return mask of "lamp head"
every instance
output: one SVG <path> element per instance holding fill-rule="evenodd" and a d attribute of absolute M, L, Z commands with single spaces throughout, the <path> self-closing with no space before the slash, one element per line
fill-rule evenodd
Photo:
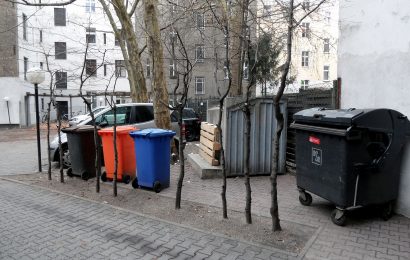
<path fill-rule="evenodd" d="M 26 74 L 27 79 L 30 83 L 35 84 L 41 84 L 45 79 L 45 73 L 41 68 L 35 67 L 30 69 L 29 69 Z"/>

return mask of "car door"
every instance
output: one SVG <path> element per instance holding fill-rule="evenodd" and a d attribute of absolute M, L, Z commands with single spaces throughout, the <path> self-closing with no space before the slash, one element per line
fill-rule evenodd
<path fill-rule="evenodd" d="M 132 111 L 132 107 L 130 106 L 122 106 L 116 108 L 116 125 L 119 125 L 118 126 L 131 124 Z M 102 127 L 110 127 L 114 125 L 114 122 L 115 118 L 113 109 L 110 109 L 110 110 L 96 117 L 96 124 Z M 88 124 L 92 124 L 91 120 Z"/>

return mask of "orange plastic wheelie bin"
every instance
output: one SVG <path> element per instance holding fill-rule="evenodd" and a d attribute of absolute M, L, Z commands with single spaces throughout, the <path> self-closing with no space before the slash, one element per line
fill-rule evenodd
<path fill-rule="evenodd" d="M 139 130 L 132 126 L 117 126 L 116 129 L 116 142 L 118 158 L 117 175 L 117 181 L 121 181 L 125 183 L 129 183 L 133 179 L 135 178 L 136 170 L 135 149 L 133 140 L 129 134 L 132 131 Z M 113 144 L 114 131 L 113 127 L 109 127 L 98 131 L 98 133 L 101 137 L 103 147 L 103 151 L 105 166 L 105 170 L 101 176 L 101 180 L 104 182 L 108 180 L 112 181 L 114 177 L 115 164 L 114 143 Z"/>

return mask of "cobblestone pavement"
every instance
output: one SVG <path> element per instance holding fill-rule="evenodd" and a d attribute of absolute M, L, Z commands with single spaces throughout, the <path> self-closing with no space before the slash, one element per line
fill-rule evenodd
<path fill-rule="evenodd" d="M 42 189 L 0 180 L 0 259 L 222 259 L 289 259 L 288 255 L 281 252 L 267 249 L 188 228 L 135 214 L 127 211 L 117 209 L 107 205 L 92 202 Z"/>
<path fill-rule="evenodd" d="M 325 200 L 313 195 L 313 204 L 309 207 L 303 206 L 299 203 L 295 177 L 291 175 L 278 176 L 279 206 L 281 219 L 312 226 L 319 227 L 320 232 L 304 256 L 305 259 L 397 259 L 401 260 L 410 259 L 410 219 L 396 214 L 390 221 L 383 221 L 376 210 L 364 209 L 349 213 L 347 226 L 341 227 L 334 225 L 330 219 L 330 214 L 334 207 Z M 221 207 L 221 179 L 201 180 L 188 164 L 183 189 L 183 199 L 215 206 Z M 269 217 L 270 197 L 270 181 L 268 176 L 251 177 L 252 195 L 252 214 Z M 245 205 L 245 191 L 243 178 L 229 178 L 227 188 L 228 208 L 235 210 L 244 211 Z M 159 194 L 175 198 L 176 185 L 178 173 L 178 167 L 172 166 L 171 185 L 169 189 L 164 190 Z"/>

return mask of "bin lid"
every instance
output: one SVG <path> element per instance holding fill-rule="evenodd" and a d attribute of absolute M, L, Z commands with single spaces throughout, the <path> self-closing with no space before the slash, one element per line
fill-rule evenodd
<path fill-rule="evenodd" d="M 61 131 L 65 133 L 83 132 L 93 132 L 94 130 L 94 126 L 90 125 L 84 125 L 80 126 L 74 126 L 62 129 Z M 101 129 L 101 128 L 97 126 L 97 130 Z"/>
<path fill-rule="evenodd" d="M 135 126 L 131 126 L 127 125 L 128 126 L 117 126 L 116 129 L 116 133 L 119 134 L 127 134 L 132 131 L 138 130 Z M 99 130 L 98 133 L 99 135 L 108 134 L 113 135 L 114 129 L 113 127 L 109 127 Z"/>
<path fill-rule="evenodd" d="M 337 109 L 315 108 L 311 108 L 295 113 L 293 117 L 296 123 L 319 125 L 326 125 L 344 127 L 348 127 L 352 126 L 386 132 L 392 132 L 396 128 L 403 128 L 403 121 L 407 120 L 404 115 L 394 110 L 382 108 L 372 109 Z M 405 131 L 404 129 L 400 131 Z"/>
<path fill-rule="evenodd" d="M 130 135 L 133 137 L 152 137 L 150 138 L 157 137 L 167 137 L 165 136 L 171 137 L 175 135 L 176 134 L 174 131 L 162 129 L 154 128 L 149 128 L 147 129 L 142 129 L 144 130 L 130 132 Z"/>

